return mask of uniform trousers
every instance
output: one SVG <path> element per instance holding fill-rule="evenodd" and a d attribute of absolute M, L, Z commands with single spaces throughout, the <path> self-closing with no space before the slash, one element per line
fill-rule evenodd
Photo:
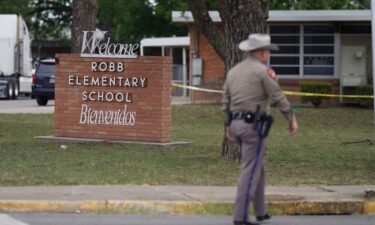
<path fill-rule="evenodd" d="M 265 173 L 263 164 L 265 152 L 265 146 L 264 139 L 261 144 L 260 138 L 257 132 L 253 129 L 253 125 L 242 120 L 233 120 L 230 127 L 230 131 L 234 138 L 239 144 L 241 148 L 241 170 L 238 182 L 237 193 L 234 209 L 234 216 L 233 214 L 234 221 L 241 221 L 243 222 L 248 221 L 248 211 L 251 201 L 253 204 L 255 216 L 262 216 L 266 214 L 265 203 Z M 263 145 L 258 148 L 259 144 Z"/>

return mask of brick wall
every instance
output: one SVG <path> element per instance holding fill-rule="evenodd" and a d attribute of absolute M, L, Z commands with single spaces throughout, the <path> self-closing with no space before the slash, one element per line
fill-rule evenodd
<path fill-rule="evenodd" d="M 206 38 L 198 31 L 194 25 L 188 24 L 189 31 L 190 35 L 190 58 L 194 58 L 195 55 L 202 59 L 203 64 L 203 68 L 202 83 L 201 87 L 218 90 L 221 90 L 224 80 L 224 73 L 225 67 L 223 62 L 218 56 L 213 48 Z M 221 95 L 216 93 L 207 93 L 199 91 L 191 91 L 191 98 L 192 102 L 197 103 L 202 103 L 221 102 Z M 192 60 L 189 61 L 192 63 Z"/>
<path fill-rule="evenodd" d="M 161 142 L 170 142 L 171 138 L 171 94 L 172 60 L 170 57 L 163 57 L 145 56 L 134 59 L 85 58 L 82 58 L 74 54 L 57 54 L 55 100 L 55 136 L 60 137 L 87 138 L 107 140 L 130 141 Z M 138 83 L 138 87 L 127 87 L 119 86 L 117 82 L 115 86 L 102 86 L 90 85 L 86 86 L 78 85 L 75 81 L 69 84 L 69 76 L 78 75 L 78 82 L 82 83 L 85 75 L 92 77 L 106 77 L 110 78 L 121 77 L 135 77 L 147 79 L 147 86 L 143 88 L 139 87 L 142 83 Z M 128 93 L 128 99 L 132 101 L 125 102 L 119 97 L 120 102 L 114 101 L 88 101 L 83 100 L 83 91 L 91 92 L 118 93 Z M 91 62 L 119 62 L 124 64 L 125 68 L 123 72 L 93 72 L 91 68 Z M 132 126 L 132 115 L 135 119 L 135 124 Z M 87 112 L 90 107 L 92 109 L 91 114 Z M 98 99 L 96 93 L 92 99 Z"/>
<path fill-rule="evenodd" d="M 224 63 L 221 59 L 216 53 L 212 46 L 208 41 L 204 35 L 200 33 L 199 38 L 199 57 L 203 59 L 203 75 L 202 80 L 204 85 L 205 84 L 217 83 L 220 78 L 221 80 L 224 76 L 224 72 L 225 68 Z"/>

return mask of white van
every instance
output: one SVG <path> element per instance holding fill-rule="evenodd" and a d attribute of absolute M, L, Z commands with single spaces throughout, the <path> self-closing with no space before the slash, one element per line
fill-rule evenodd
<path fill-rule="evenodd" d="M 2 14 L 0 17 L 0 98 L 11 99 L 16 99 L 20 93 L 28 95 L 31 94 L 32 74 L 32 68 L 31 45 L 30 36 L 24 20 L 20 15 L 6 15 Z"/>

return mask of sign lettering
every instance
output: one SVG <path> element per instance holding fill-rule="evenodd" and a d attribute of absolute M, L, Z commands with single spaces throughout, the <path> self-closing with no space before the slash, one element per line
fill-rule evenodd
<path fill-rule="evenodd" d="M 81 124 L 100 124 L 111 125 L 134 126 L 136 123 L 136 112 L 132 112 L 128 111 L 128 104 L 132 103 L 133 101 L 131 92 L 129 92 L 129 88 L 143 88 L 147 87 L 147 78 L 140 76 L 130 76 L 126 77 L 121 75 L 117 76 L 109 76 L 105 75 L 101 76 L 77 75 L 68 75 L 68 85 L 73 86 L 82 86 L 113 87 L 120 87 L 124 89 L 124 91 L 110 92 L 112 91 L 82 91 L 82 99 L 85 104 L 81 104 L 81 110 L 79 122 Z M 124 63 L 120 62 L 91 62 L 91 72 L 111 72 L 122 73 L 125 69 Z M 89 107 L 86 103 L 88 102 L 111 102 L 124 103 L 124 104 L 122 109 L 99 110 Z"/>
<path fill-rule="evenodd" d="M 132 44 L 112 43 L 109 36 L 105 41 L 105 34 L 108 32 L 106 31 L 95 30 L 97 31 L 83 31 L 82 47 L 80 57 L 96 57 L 119 58 L 137 58 L 137 51 L 139 48 L 139 44 Z"/>

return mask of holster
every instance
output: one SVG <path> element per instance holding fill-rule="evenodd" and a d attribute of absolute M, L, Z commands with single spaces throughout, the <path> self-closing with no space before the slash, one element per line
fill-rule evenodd
<path fill-rule="evenodd" d="M 264 137 L 264 138 L 268 136 L 270 130 L 273 122 L 273 117 L 265 114 L 260 117 L 258 128 L 257 130 L 260 137 Z"/>
<path fill-rule="evenodd" d="M 259 136 L 264 138 L 268 136 L 270 130 L 273 122 L 273 117 L 264 113 L 262 115 L 260 112 L 260 107 L 257 107 L 257 109 L 255 113 L 251 111 L 235 112 L 233 112 L 229 115 L 231 115 L 231 119 L 239 119 L 243 120 L 247 123 L 249 123 L 253 125 L 253 129 L 258 132 Z"/>
<path fill-rule="evenodd" d="M 253 125 L 253 129 L 257 131 L 259 135 L 259 136 L 264 138 L 268 136 L 270 130 L 273 122 L 273 117 L 264 113 L 265 114 L 260 114 L 260 106 L 257 106 L 257 109 L 255 115 L 255 119 Z"/>

